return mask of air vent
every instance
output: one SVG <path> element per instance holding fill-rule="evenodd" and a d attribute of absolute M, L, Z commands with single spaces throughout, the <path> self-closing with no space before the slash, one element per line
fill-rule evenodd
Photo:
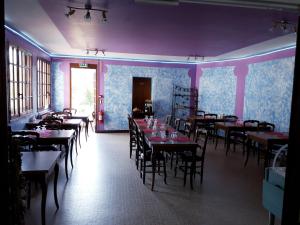
<path fill-rule="evenodd" d="M 136 3 L 147 3 L 154 4 L 169 5 L 179 5 L 179 0 L 135 0 Z"/>

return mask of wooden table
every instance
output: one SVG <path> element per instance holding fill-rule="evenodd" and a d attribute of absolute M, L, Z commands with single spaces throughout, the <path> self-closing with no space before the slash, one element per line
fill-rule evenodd
<path fill-rule="evenodd" d="M 188 118 L 188 122 L 189 120 L 192 124 L 193 130 L 193 132 L 195 132 L 196 126 L 198 123 L 206 124 L 220 122 L 224 122 L 227 120 L 223 118 L 206 117 L 200 116 L 192 116 Z"/>
<path fill-rule="evenodd" d="M 244 166 L 246 166 L 249 158 L 251 142 L 256 142 L 261 144 L 265 146 L 266 148 L 266 153 L 264 163 L 264 167 L 266 167 L 268 162 L 270 152 L 274 144 L 287 144 L 288 142 L 289 137 L 287 132 L 283 132 L 265 131 L 260 131 L 252 132 L 254 131 L 250 132 L 247 132 L 247 140 L 248 138 L 247 145 L 247 154 Z"/>
<path fill-rule="evenodd" d="M 134 119 L 134 121 L 138 128 L 142 131 L 144 131 L 145 135 L 146 142 L 152 150 L 152 157 L 155 159 L 157 153 L 162 152 L 160 151 L 170 152 L 191 151 L 193 159 L 192 162 L 190 176 L 190 185 L 192 190 L 193 188 L 193 170 L 195 169 L 196 161 L 196 157 L 197 143 L 189 140 L 190 141 L 179 141 L 173 140 L 169 137 L 168 136 L 166 141 L 155 141 L 151 140 L 152 134 L 152 132 L 149 132 L 148 127 L 147 129 L 147 124 L 142 122 L 143 120 Z M 152 191 L 154 187 L 155 173 L 153 173 L 152 186 Z M 165 125 L 166 129 L 172 130 L 175 131 L 175 129 L 167 125 Z M 177 132 L 178 137 L 188 137 L 178 132 Z M 156 160 L 153 160 L 154 164 L 154 171 L 156 166 L 155 164 Z"/>
<path fill-rule="evenodd" d="M 88 115 L 75 114 L 75 115 L 70 116 L 66 116 L 62 115 L 60 115 L 64 117 L 62 118 L 69 119 L 81 119 L 85 124 L 85 136 L 87 141 L 88 133 L 89 117 Z"/>
<path fill-rule="evenodd" d="M 81 147 L 80 138 L 81 128 L 80 124 L 81 126 L 82 119 L 64 119 L 62 125 L 61 123 L 61 128 L 64 129 L 74 129 L 76 133 L 76 152 L 77 150 L 77 138 L 79 142 L 79 144 L 80 148 Z M 26 127 L 29 129 L 35 129 L 39 122 L 43 120 L 37 120 L 33 122 L 30 122 L 26 123 Z"/>
<path fill-rule="evenodd" d="M 47 145 L 56 144 L 60 144 L 65 146 L 65 171 L 66 177 L 68 180 L 68 161 L 69 151 L 70 153 L 70 159 L 72 167 L 73 169 L 73 162 L 72 157 L 74 137 L 74 130 L 39 130 L 41 131 L 37 131 L 40 135 L 40 136 L 37 140 L 38 144 Z"/>
<path fill-rule="evenodd" d="M 216 122 L 215 125 L 215 129 L 218 130 L 224 130 L 225 132 L 226 153 L 226 155 L 228 154 L 230 146 L 230 132 L 235 131 L 257 131 L 258 129 L 258 127 L 256 126 L 246 126 L 245 128 L 242 122 Z"/>
<path fill-rule="evenodd" d="M 22 152 L 21 161 L 22 159 L 21 171 L 25 178 L 31 181 L 38 181 L 41 185 L 42 190 L 41 209 L 41 215 L 42 225 L 46 225 L 45 218 L 45 211 L 47 196 L 48 184 L 48 180 L 53 171 L 55 175 L 54 178 L 54 198 L 57 209 L 59 209 L 59 206 L 57 196 L 57 182 L 59 171 L 59 167 L 57 161 L 59 160 L 61 152 L 57 151 L 41 151 L 39 152 Z M 27 207 L 30 207 L 30 202 L 29 202 Z M 28 200 L 30 201 L 30 196 Z"/>

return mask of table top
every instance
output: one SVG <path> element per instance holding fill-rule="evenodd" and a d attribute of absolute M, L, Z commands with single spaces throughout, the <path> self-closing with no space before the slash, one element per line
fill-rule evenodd
<path fill-rule="evenodd" d="M 224 122 L 228 120 L 224 118 L 222 118 L 208 117 L 198 116 L 192 116 L 187 119 L 190 120 L 200 122 Z"/>
<path fill-rule="evenodd" d="M 71 138 L 74 134 L 75 131 L 73 130 L 36 130 L 40 135 L 39 139 L 47 139 L 51 138 L 60 139 L 67 139 Z"/>
<path fill-rule="evenodd" d="M 288 132 L 283 132 L 265 131 L 248 131 L 247 133 L 247 137 L 251 139 L 261 139 L 266 141 L 275 140 L 284 140 L 288 141 L 289 135 L 288 137 Z"/>
<path fill-rule="evenodd" d="M 161 147 L 165 149 L 163 150 L 170 150 L 168 149 L 179 147 L 177 148 L 187 149 L 184 147 L 196 147 L 197 143 L 191 140 L 185 135 L 181 133 L 176 131 L 173 127 L 167 125 L 159 121 L 157 127 L 160 129 L 155 130 L 151 128 L 148 128 L 146 123 L 144 120 L 140 119 L 133 119 L 140 130 L 144 131 L 145 137 L 147 144 L 151 147 Z M 164 130 L 168 130 L 169 134 L 167 137 L 163 138 L 160 135 L 160 131 L 166 131 Z M 172 139 L 170 135 L 173 131 L 177 133 L 177 137 L 173 138 Z M 165 129 L 161 130 L 160 125 L 164 124 Z"/>
<path fill-rule="evenodd" d="M 36 152 L 22 152 L 21 160 L 22 160 L 21 170 L 23 174 L 30 173 L 46 173 L 50 171 L 55 165 L 61 153 L 60 151 L 40 151 Z"/>
<path fill-rule="evenodd" d="M 81 123 L 82 119 L 63 119 L 63 121 L 62 125 L 79 125 Z M 32 122 L 27 122 L 26 125 L 38 125 L 39 122 L 43 120 L 40 119 L 38 119 Z"/>

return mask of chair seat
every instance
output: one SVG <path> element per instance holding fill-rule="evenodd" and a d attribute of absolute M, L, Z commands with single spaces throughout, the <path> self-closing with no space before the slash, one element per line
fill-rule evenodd
<path fill-rule="evenodd" d="M 181 155 L 181 157 L 183 161 L 192 162 L 193 159 L 192 154 L 191 152 L 187 151 L 188 152 L 183 152 Z M 204 158 L 196 154 L 196 161 L 202 161 L 203 159 Z"/>
<path fill-rule="evenodd" d="M 143 153 L 142 155 L 141 153 L 141 159 L 148 161 L 152 161 L 151 160 L 152 151 L 151 150 L 147 150 L 146 153 L 145 158 Z M 156 153 L 156 159 L 159 160 L 164 160 L 165 158 L 163 154 L 162 153 L 158 153 L 157 155 Z"/>

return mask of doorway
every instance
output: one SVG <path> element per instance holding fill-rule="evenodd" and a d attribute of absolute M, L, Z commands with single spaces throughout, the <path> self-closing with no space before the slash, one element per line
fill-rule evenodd
<path fill-rule="evenodd" d="M 132 100 L 132 111 L 135 112 L 140 113 L 144 113 L 144 109 L 146 100 L 151 100 L 151 78 L 147 78 L 133 77 L 133 81 Z"/>
<path fill-rule="evenodd" d="M 80 67 L 80 65 L 76 64 L 71 64 L 71 83 L 70 104 L 71 108 L 77 109 L 77 114 L 83 115 L 87 115 L 91 116 L 94 111 L 95 111 L 96 105 L 95 97 L 96 93 L 96 74 L 97 66 L 95 65 L 86 64 L 84 68 Z"/>

